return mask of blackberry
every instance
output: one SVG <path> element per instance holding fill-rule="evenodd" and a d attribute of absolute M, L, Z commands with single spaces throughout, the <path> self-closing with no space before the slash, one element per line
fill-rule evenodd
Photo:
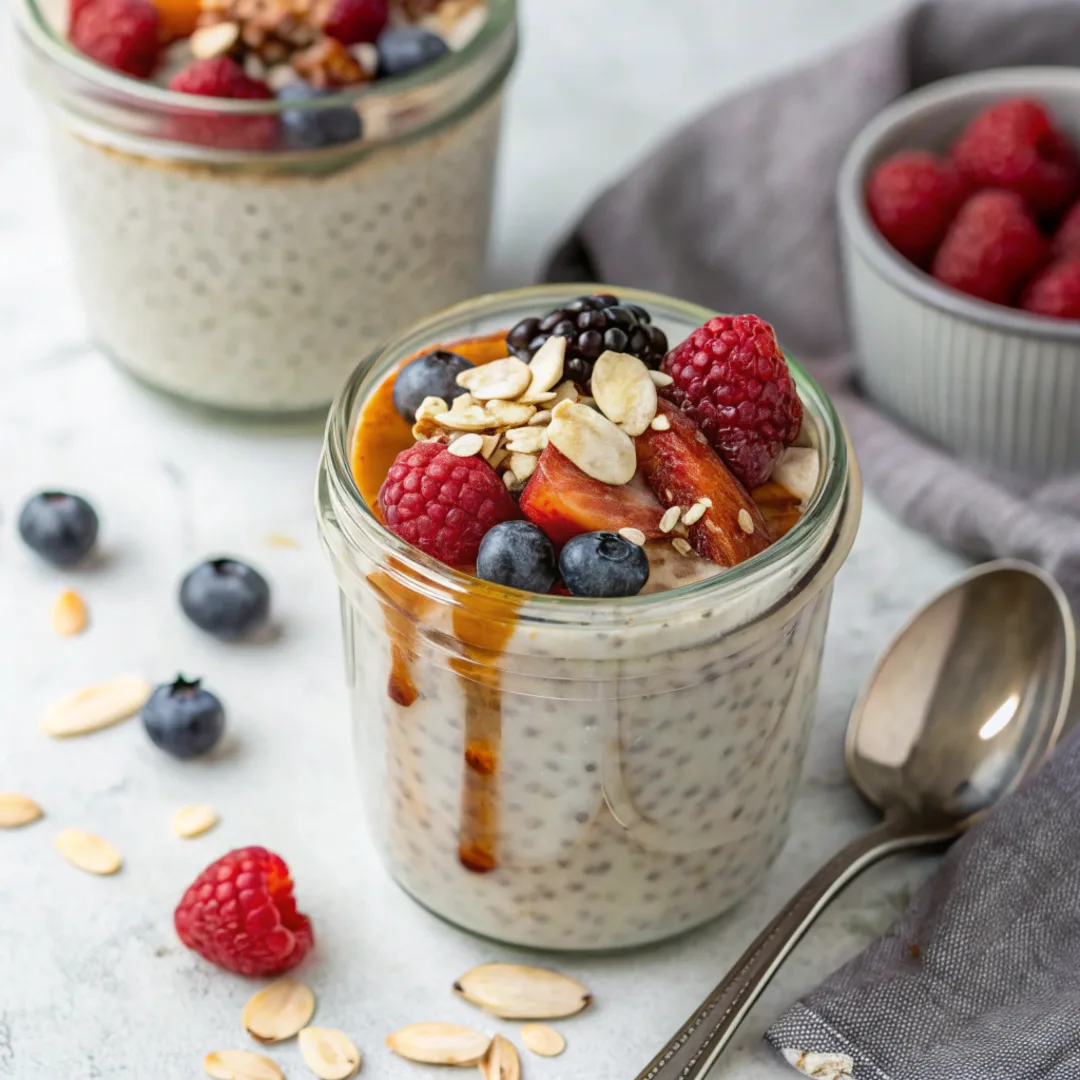
<path fill-rule="evenodd" d="M 606 349 L 638 356 L 649 368 L 657 369 L 668 350 L 668 341 L 663 331 L 651 324 L 651 315 L 637 304 L 620 304 L 618 298 L 610 293 L 580 297 L 540 318 L 530 317 L 522 320 L 512 328 L 507 337 L 508 348 L 527 363 L 550 336 L 562 336 L 568 339 L 564 374 L 585 389 L 589 385 L 594 362 Z"/>

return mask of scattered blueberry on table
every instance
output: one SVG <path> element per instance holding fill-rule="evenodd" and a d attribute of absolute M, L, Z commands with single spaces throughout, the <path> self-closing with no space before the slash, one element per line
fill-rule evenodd
<path fill-rule="evenodd" d="M 225 711 L 219 699 L 201 686 L 201 680 L 187 680 L 179 675 L 174 682 L 157 687 L 143 708 L 142 721 L 147 734 L 156 746 L 178 758 L 187 759 L 206 753 L 215 746 L 220 739 L 225 727 Z"/>
<path fill-rule="evenodd" d="M 223 640 L 232 640 L 251 636 L 268 622 L 270 603 L 270 587 L 263 576 L 247 564 L 231 558 L 216 558 L 199 563 L 184 577 L 179 590 L 180 605 L 186 616 L 199 628 Z"/>
<path fill-rule="evenodd" d="M 91 504 L 81 496 L 59 491 L 46 491 L 34 495 L 24 505 L 18 519 L 19 534 L 28 547 L 45 560 L 57 566 L 65 567 L 75 564 L 89 554 L 96 544 L 99 530 L 99 519 Z"/>

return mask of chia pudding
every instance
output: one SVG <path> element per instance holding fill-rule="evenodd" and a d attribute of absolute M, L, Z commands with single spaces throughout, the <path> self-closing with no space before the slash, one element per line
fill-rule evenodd
<path fill-rule="evenodd" d="M 413 429 L 382 407 L 409 360 L 440 346 L 482 368 L 515 348 L 511 326 L 566 302 L 574 291 L 560 285 L 492 296 L 455 307 L 419 325 L 359 366 L 332 410 L 317 489 L 321 533 L 339 582 L 355 741 L 370 827 L 391 874 L 418 902 L 465 929 L 517 944 L 548 949 L 607 949 L 656 941 L 716 917 L 749 892 L 781 848 L 814 711 L 832 581 L 850 548 L 858 522 L 861 488 L 844 432 L 828 399 L 795 363 L 790 365 L 802 427 L 762 481 L 734 497 L 749 500 L 765 545 L 721 565 L 701 532 L 678 525 L 673 538 L 621 530 L 648 558 L 648 583 L 634 595 L 585 596 L 590 585 L 574 586 L 565 556 L 573 541 L 560 536 L 559 580 L 547 596 L 476 577 L 484 566 L 451 568 L 399 537 L 389 495 L 375 487 L 405 443 L 426 436 L 423 417 Z M 619 289 L 620 308 L 637 305 L 671 342 L 681 342 L 713 313 L 660 296 Z M 529 484 L 546 483 L 548 444 L 524 486 L 501 473 L 528 521 L 544 520 Z M 661 378 L 660 441 L 680 432 L 675 390 Z M 612 397 L 596 366 L 592 384 L 577 382 L 581 401 L 600 414 Z M 619 496 L 632 516 L 653 496 L 627 487 Z M 716 497 L 705 513 L 727 521 Z M 571 490 L 561 505 L 585 505 Z M 636 338 L 648 366 L 649 342 Z M 565 356 L 581 358 L 573 340 Z M 532 355 L 545 343 L 533 336 Z"/>
<path fill-rule="evenodd" d="M 98 347 L 138 380 L 190 402 L 235 413 L 296 414 L 324 409 L 364 353 L 429 310 L 472 296 L 482 288 L 500 123 L 501 89 L 516 51 L 515 0 L 391 0 L 389 24 L 377 40 L 319 55 L 330 39 L 306 24 L 293 45 L 279 35 L 255 48 L 239 37 L 228 54 L 203 60 L 197 34 L 231 28 L 262 42 L 264 14 L 279 6 L 325 20 L 327 4 L 383 4 L 377 0 L 155 0 L 165 27 L 182 5 L 195 6 L 202 24 L 164 49 L 145 80 L 92 61 L 66 41 L 67 11 L 21 0 L 18 9 L 26 71 L 49 112 L 57 184 L 88 324 Z M 227 65 L 237 85 L 206 89 L 184 74 L 187 64 Z M 415 42 L 400 34 L 444 43 L 427 57 L 399 59 Z M 150 0 L 78 0 L 82 4 L 150 6 Z"/>

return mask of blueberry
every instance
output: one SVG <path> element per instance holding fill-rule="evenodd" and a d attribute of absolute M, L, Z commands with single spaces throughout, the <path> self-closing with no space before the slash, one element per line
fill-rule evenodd
<path fill-rule="evenodd" d="M 444 40 L 434 33 L 413 26 L 402 26 L 384 30 L 377 40 L 378 66 L 377 75 L 381 78 L 398 76 L 433 62 L 449 52 L 449 48 Z"/>
<path fill-rule="evenodd" d="M 229 558 L 218 558 L 200 563 L 185 576 L 180 587 L 179 596 L 181 608 L 190 620 L 201 629 L 223 640 L 229 640 L 247 636 L 261 628 L 267 621 L 270 603 L 270 588 L 263 576 L 246 564 Z"/>
<path fill-rule="evenodd" d="M 556 579 L 556 563 L 553 545 L 547 536 L 539 527 L 528 521 L 514 520 L 495 525 L 483 537 L 477 558 L 476 573 L 479 578 L 509 587 L 537 593 L 548 593 Z"/>
<path fill-rule="evenodd" d="M 644 549 L 616 534 L 608 532 L 592 532 L 573 537 L 564 547 L 559 560 L 559 570 L 564 583 L 573 595 L 596 598 L 632 596 L 640 592 L 649 578 L 649 562 Z"/>
<path fill-rule="evenodd" d="M 224 730 L 225 716 L 223 706 L 217 697 L 201 687 L 201 680 L 188 681 L 179 675 L 174 683 L 157 686 L 142 710 L 142 722 L 149 737 L 159 748 L 177 757 L 185 759 L 200 755 L 210 750 L 219 740 Z"/>
<path fill-rule="evenodd" d="M 362 125 L 358 113 L 353 109 L 346 107 L 311 107 L 302 109 L 285 109 L 281 114 L 286 144 L 292 149 L 312 149 L 346 143 L 359 140 L 362 134 Z M 278 91 L 278 99 L 284 101 L 313 101 L 326 96 L 326 92 L 301 81 L 296 81 L 287 84 Z"/>
<path fill-rule="evenodd" d="M 77 562 L 89 553 L 95 545 L 99 529 L 99 520 L 92 506 L 80 496 L 58 491 L 46 491 L 32 496 L 23 506 L 18 521 L 19 532 L 24 542 L 38 555 L 57 566 L 68 566 Z"/>
<path fill-rule="evenodd" d="M 465 393 L 465 389 L 456 384 L 456 376 L 474 366 L 468 360 L 454 353 L 444 350 L 438 350 L 415 358 L 397 373 L 393 390 L 393 403 L 399 414 L 411 424 L 415 421 L 415 414 L 425 398 L 431 396 L 439 397 L 448 403 L 454 398 Z"/>

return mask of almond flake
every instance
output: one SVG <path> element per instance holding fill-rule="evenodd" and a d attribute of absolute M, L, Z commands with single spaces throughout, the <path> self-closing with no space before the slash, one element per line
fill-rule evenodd
<path fill-rule="evenodd" d="M 512 470 L 509 469 L 502 474 L 502 479 L 507 489 L 512 492 L 517 492 L 523 489 L 525 485 Z"/>
<path fill-rule="evenodd" d="M 552 390 L 546 392 L 534 393 L 528 392 L 516 399 L 517 403 L 522 404 L 542 405 L 554 402 L 556 395 Z"/>
<path fill-rule="evenodd" d="M 315 999 L 313 992 L 304 984 L 291 978 L 282 978 L 254 994 L 243 1007 L 241 1019 L 245 1030 L 255 1039 L 264 1043 L 273 1043 L 291 1038 L 305 1028 L 314 1013 Z"/>
<path fill-rule="evenodd" d="M 566 380 L 558 385 L 555 389 L 555 397 L 553 400 L 557 403 L 564 400 L 575 402 L 579 399 L 579 394 L 575 383 L 571 380 Z"/>
<path fill-rule="evenodd" d="M 243 1050 L 224 1050 L 211 1053 L 206 1056 L 203 1063 L 205 1072 L 215 1080 L 285 1080 L 284 1075 L 280 1069 L 274 1062 L 262 1055 Z"/>
<path fill-rule="evenodd" d="M 656 370 L 650 370 L 649 374 L 652 381 L 657 388 L 664 388 L 671 385 L 674 381 L 673 377 L 666 373 Z"/>
<path fill-rule="evenodd" d="M 643 531 L 633 527 L 623 527 L 618 530 L 618 534 L 630 542 L 638 546 L 644 546 L 646 542 L 646 537 Z"/>
<path fill-rule="evenodd" d="M 300 543 L 293 538 L 285 534 L 279 533 L 268 533 L 264 538 L 264 543 L 270 547 L 284 549 L 298 549 L 301 547 Z"/>
<path fill-rule="evenodd" d="M 486 460 L 490 459 L 500 445 L 501 440 L 499 435 L 495 434 L 489 435 L 486 434 L 481 436 L 482 442 L 481 455 Z"/>
<path fill-rule="evenodd" d="M 552 418 L 552 412 L 549 410 L 543 410 L 537 412 L 528 422 L 529 425 L 534 426 L 546 425 Z"/>
<path fill-rule="evenodd" d="M 461 371 L 455 383 L 471 392 L 475 398 L 481 401 L 496 400 L 514 400 L 529 388 L 533 376 L 528 365 L 516 357 L 507 357 Z"/>
<path fill-rule="evenodd" d="M 553 445 L 588 475 L 610 485 L 628 484 L 636 472 L 637 461 L 633 439 L 605 417 L 585 405 L 563 401 L 553 411 L 553 418 L 548 428 L 549 442 Z"/>
<path fill-rule="evenodd" d="M 359 1071 L 361 1064 L 361 1054 L 351 1039 L 339 1030 L 319 1027 L 305 1027 L 299 1034 L 298 1044 L 301 1054 L 309 1069 L 321 1080 L 347 1080 Z"/>
<path fill-rule="evenodd" d="M 484 444 L 483 436 L 473 432 L 464 434 L 452 441 L 448 447 L 450 453 L 459 457 L 468 457 L 476 455 L 482 451 Z"/>
<path fill-rule="evenodd" d="M 141 677 L 128 675 L 119 677 L 104 683 L 88 687 L 60 699 L 47 708 L 42 720 L 42 731 L 53 737 L 67 737 L 93 732 L 119 722 L 139 712 L 145 704 L 152 691 L 151 685 Z"/>
<path fill-rule="evenodd" d="M 505 1019 L 540 1020 L 566 1017 L 578 1013 L 590 1003 L 592 997 L 581 984 L 568 977 L 552 971 L 530 966 L 500 963 L 489 963 L 474 968 L 460 977 L 454 985 L 454 990 L 466 999 L 498 1017 Z"/>
<path fill-rule="evenodd" d="M 75 867 L 91 874 L 106 876 L 116 873 L 122 865 L 122 857 L 113 845 L 101 838 L 78 829 L 68 829 L 60 832 L 54 839 L 54 845 L 59 854 Z"/>
<path fill-rule="evenodd" d="M 541 428 L 533 426 L 528 426 L 509 429 L 504 433 L 509 449 L 513 452 L 526 454 L 533 453 L 539 453 L 545 446 L 547 439 L 547 432 Z"/>
<path fill-rule="evenodd" d="M 672 545 L 677 552 L 681 555 L 689 557 L 693 554 L 693 550 L 688 541 L 679 536 L 672 540 Z"/>
<path fill-rule="evenodd" d="M 486 408 L 495 421 L 494 426 L 509 428 L 526 425 L 536 412 L 535 406 L 516 402 L 509 402 L 497 400 L 488 402 Z"/>
<path fill-rule="evenodd" d="M 661 532 L 668 533 L 672 531 L 679 522 L 682 511 L 680 506 L 674 505 L 666 510 L 659 522 L 659 528 Z"/>
<path fill-rule="evenodd" d="M 85 630 L 88 624 L 88 613 L 86 605 L 79 593 L 73 590 L 66 590 L 60 594 L 53 607 L 51 618 L 53 631 L 62 636 L 74 636 Z"/>
<path fill-rule="evenodd" d="M 693 525 L 703 517 L 707 509 L 706 505 L 702 501 L 697 501 L 682 515 L 682 523 L 687 526 Z"/>
<path fill-rule="evenodd" d="M 557 1031 L 548 1025 L 537 1023 L 531 1023 L 523 1026 L 520 1033 L 522 1041 L 526 1048 L 536 1055 L 546 1057 L 554 1057 L 559 1055 L 565 1050 L 566 1044 L 565 1038 Z"/>
<path fill-rule="evenodd" d="M 607 350 L 595 362 L 591 382 L 592 394 L 602 412 L 630 436 L 641 435 L 649 426 L 657 412 L 657 389 L 649 375 L 649 370 L 641 360 L 633 355 Z"/>
<path fill-rule="evenodd" d="M 427 396 L 423 400 L 415 413 L 414 420 L 420 421 L 426 418 L 430 418 L 448 411 L 450 407 L 444 399 L 436 396 Z"/>
<path fill-rule="evenodd" d="M 670 419 L 665 414 L 658 414 L 650 423 L 650 428 L 657 431 L 663 431 L 670 430 Z"/>
<path fill-rule="evenodd" d="M 480 405 L 474 404 L 458 409 L 453 409 L 430 418 L 439 426 L 453 430 L 472 432 L 482 432 L 497 426 L 494 417 Z"/>
<path fill-rule="evenodd" d="M 500 1035 L 496 1035 L 493 1039 L 487 1053 L 479 1065 L 479 1070 L 484 1080 L 521 1080 L 522 1071 L 519 1057 L 516 1049 L 510 1041 Z"/>
<path fill-rule="evenodd" d="M 476 1065 L 486 1054 L 491 1042 L 490 1037 L 479 1031 L 462 1025 L 447 1023 L 421 1023 L 409 1026 L 387 1037 L 386 1044 L 389 1049 L 403 1058 L 419 1063 L 442 1065 Z"/>
<path fill-rule="evenodd" d="M 567 340 L 561 336 L 552 336 L 547 339 L 534 355 L 528 365 L 531 375 L 531 379 L 527 392 L 529 397 L 550 391 L 559 383 L 563 375 Z"/>
<path fill-rule="evenodd" d="M 188 41 L 188 46 L 192 55 L 197 59 L 206 60 L 224 56 L 233 50 L 240 38 L 240 26 L 234 22 L 222 22 L 198 28 L 192 32 Z"/>
<path fill-rule="evenodd" d="M 520 483 L 525 484 L 535 471 L 538 461 L 538 456 L 531 454 L 515 452 L 509 454 L 509 468 Z"/>
<path fill-rule="evenodd" d="M 217 812 L 209 804 L 192 804 L 182 807 L 173 814 L 170 823 L 170 829 L 173 835 L 179 838 L 195 838 L 211 830 L 217 823 L 219 819 Z"/>
<path fill-rule="evenodd" d="M 40 819 L 43 815 L 42 809 L 35 801 L 24 795 L 13 792 L 0 792 L 0 828 L 14 828 L 21 827 Z"/>
<path fill-rule="evenodd" d="M 497 470 L 508 457 L 510 452 L 507 449 L 500 447 L 493 452 L 487 460 L 492 469 Z"/>
<path fill-rule="evenodd" d="M 739 510 L 737 518 L 739 526 L 745 534 L 753 534 L 755 530 L 754 522 L 748 511 L 744 508 Z"/>

